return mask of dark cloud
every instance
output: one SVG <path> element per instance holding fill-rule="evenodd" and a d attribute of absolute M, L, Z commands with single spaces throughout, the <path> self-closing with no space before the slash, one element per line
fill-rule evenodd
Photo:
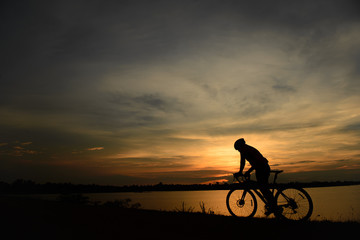
<path fill-rule="evenodd" d="M 134 177 L 128 175 L 116 174 L 112 175 L 99 173 L 94 167 L 81 165 L 70 165 L 50 164 L 46 164 L 39 162 L 21 162 L 4 160 L 0 162 L 0 167 L 1 181 L 12 182 L 19 178 L 32 180 L 40 183 L 53 182 L 69 182 L 79 184 L 92 184 L 90 183 L 99 184 L 116 185 L 137 184 L 147 184 L 150 179 L 139 176 Z"/>
<path fill-rule="evenodd" d="M 126 137 L 122 138 L 115 138 L 104 133 L 100 133 L 96 131 L 92 133 L 87 129 L 85 131 L 72 126 L 66 127 L 66 125 L 54 127 L 38 126 L 34 126 L 34 123 L 27 126 L 15 127 L 14 126 L 0 127 L 2 133 L 1 142 L 7 140 L 7 145 L 0 147 L 1 158 L 9 161 L 14 160 L 14 162 L 25 161 L 47 164 L 61 164 L 67 161 L 74 161 L 74 163 L 80 162 L 87 158 L 92 159 L 92 155 L 99 159 L 103 154 L 107 155 L 114 151 L 121 152 L 129 148 L 131 144 L 126 141 Z M 98 146 L 104 147 L 102 151 L 84 151 L 93 147 Z M 32 141 L 32 144 L 26 145 L 19 143 Z M 15 148 L 18 146 L 22 148 Z"/>
<path fill-rule="evenodd" d="M 282 81 L 277 80 L 275 84 L 272 87 L 274 90 L 284 94 L 285 93 L 291 93 L 296 92 L 296 89 L 293 87 L 285 83 L 280 82 Z"/>
<path fill-rule="evenodd" d="M 344 131 L 348 132 L 359 133 L 360 129 L 360 123 L 352 123 L 354 124 L 350 124 L 343 127 L 340 131 Z"/>
<path fill-rule="evenodd" d="M 209 134 L 214 136 L 221 135 L 230 135 L 239 134 L 239 135 L 255 133 L 268 133 L 281 132 L 301 130 L 316 128 L 322 125 L 322 122 L 316 123 L 317 122 L 306 123 L 301 121 L 292 123 L 279 123 L 277 124 L 271 121 L 271 123 L 264 123 L 255 121 L 252 123 L 245 123 L 243 124 L 239 123 L 238 125 L 230 126 L 226 126 L 210 128 L 206 130 Z"/>
<path fill-rule="evenodd" d="M 131 169 L 135 169 L 137 171 L 141 172 L 145 171 L 150 168 L 159 170 L 164 169 L 172 169 L 172 170 L 188 168 L 194 166 L 188 161 L 195 158 L 191 156 L 185 156 L 179 155 L 181 156 L 163 157 L 133 157 L 115 158 L 112 160 L 112 164 L 117 167 L 123 167 Z"/>
<path fill-rule="evenodd" d="M 25 155 L 35 155 L 40 154 L 40 152 L 36 150 L 31 146 L 32 142 L 21 142 L 17 141 L 15 142 L 5 143 L 1 143 L 0 146 L 0 156 L 3 156 L 22 157 Z"/>
<path fill-rule="evenodd" d="M 247 2 L 221 1 L 178 2 L 158 1 L 152 4 L 145 1 L 135 2 L 112 2 L 105 4 L 95 1 L 85 4 L 81 1 L 74 2 L 50 3 L 40 1 L 35 3 L 15 4 L 3 8 L 3 26 L 5 32 L 1 41 L 5 51 L 1 58 L 4 68 L 2 74 L 2 88 L 5 95 L 11 91 L 38 93 L 62 92 L 76 91 L 93 81 L 97 81 L 106 72 L 123 64 L 156 61 L 185 55 L 204 45 L 204 41 L 210 36 L 239 31 L 258 31 L 263 28 L 276 29 L 276 26 L 290 26 L 286 29 L 298 30 L 303 25 L 313 30 L 315 22 L 328 29 L 334 29 L 339 22 L 354 21 L 359 6 L 352 1 L 325 1 L 293 3 L 286 1 L 251 1 Z M 309 52 L 323 43 L 324 35 L 319 33 L 314 35 L 305 48 Z M 310 65 L 315 68 L 328 57 L 313 61 Z M 331 31 L 327 36 L 331 36 L 335 33 Z M 311 56 L 323 56 L 317 53 Z M 19 16 L 10 13 L 18 12 Z M 294 47 L 299 47 L 295 41 Z M 211 85 L 205 84 L 207 89 Z"/>
<path fill-rule="evenodd" d="M 281 182 L 301 182 L 324 181 L 358 181 L 359 179 L 360 169 L 335 169 L 337 170 L 333 170 L 311 171 L 307 171 L 288 173 L 284 172 L 286 173 L 281 174 L 278 181 Z"/>
<path fill-rule="evenodd" d="M 298 164 L 309 163 L 313 163 L 317 161 L 307 160 L 302 160 L 304 161 L 299 161 L 288 163 L 290 165 Z"/>
<path fill-rule="evenodd" d="M 133 95 L 125 93 L 110 93 L 110 97 L 109 102 L 113 103 L 120 107 L 137 110 L 138 111 L 147 111 L 145 110 L 151 111 L 174 112 L 181 112 L 183 107 L 181 102 L 177 99 L 173 97 L 168 97 L 164 95 L 157 93 L 153 94 L 149 93 L 150 94 Z"/>
<path fill-rule="evenodd" d="M 346 150 L 350 152 L 355 152 L 352 154 L 355 154 L 360 148 L 360 141 L 352 142 L 354 141 L 349 141 L 345 142 L 338 142 L 334 148 L 335 151 L 342 151 Z"/>

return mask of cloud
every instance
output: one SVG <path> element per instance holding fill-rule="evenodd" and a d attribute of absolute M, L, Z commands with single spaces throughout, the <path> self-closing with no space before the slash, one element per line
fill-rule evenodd
<path fill-rule="evenodd" d="M 85 149 L 89 151 L 95 151 L 102 150 L 105 148 L 103 147 L 94 147 L 90 148 Z"/>
<path fill-rule="evenodd" d="M 168 96 L 162 92 L 135 94 L 130 92 L 126 93 L 114 92 L 108 92 L 108 101 L 104 104 L 109 108 L 108 111 L 107 116 L 105 116 L 104 121 L 112 120 L 112 119 L 116 120 L 115 124 L 119 126 L 134 127 L 141 125 L 158 125 L 163 124 L 172 119 L 184 115 L 184 107 L 180 100 L 175 97 Z M 100 107 L 98 111 L 102 111 Z"/>
<path fill-rule="evenodd" d="M 278 82 L 272 86 L 273 89 L 282 93 L 292 93 L 296 91 L 294 88 L 289 85 L 279 82 Z"/>
<path fill-rule="evenodd" d="M 341 131 L 350 132 L 359 134 L 360 132 L 360 123 L 351 123 L 353 124 L 349 124 L 345 126 L 344 126 L 339 130 Z"/>
<path fill-rule="evenodd" d="M 0 155 L 1 155 L 6 158 L 7 157 L 11 156 L 14 157 L 21 157 L 25 156 L 34 155 L 40 154 L 40 152 L 31 148 L 29 148 L 29 145 L 33 143 L 31 142 L 24 142 L 14 141 L 16 142 L 6 143 L 0 143 Z"/>
<path fill-rule="evenodd" d="M 279 176 L 278 182 L 290 182 L 294 181 L 301 182 L 324 181 L 358 181 L 359 179 L 360 169 L 358 168 L 356 169 L 338 169 L 315 171 L 307 171 L 288 173 L 284 173 Z"/>
<path fill-rule="evenodd" d="M 131 157 L 111 156 L 110 161 L 106 161 L 108 166 L 116 167 L 125 173 L 126 172 L 131 175 L 136 176 L 145 176 L 142 174 L 151 174 L 160 170 L 167 171 L 179 171 L 193 168 L 193 160 L 197 158 L 196 156 L 186 156 L 180 155 L 178 156 L 161 157 L 153 156 Z"/>

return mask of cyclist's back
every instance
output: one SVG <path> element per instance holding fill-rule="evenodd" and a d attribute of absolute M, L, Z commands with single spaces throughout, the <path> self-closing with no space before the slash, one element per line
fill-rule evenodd
<path fill-rule="evenodd" d="M 255 170 L 259 170 L 267 166 L 268 164 L 268 160 L 265 158 L 263 156 L 257 149 L 249 145 L 245 144 L 243 144 L 240 148 L 239 150 L 241 154 L 241 156 L 245 158 L 251 165 L 251 166 L 255 168 Z"/>

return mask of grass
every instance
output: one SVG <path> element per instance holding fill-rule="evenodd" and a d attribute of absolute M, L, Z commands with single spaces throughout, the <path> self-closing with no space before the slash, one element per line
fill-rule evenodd
<path fill-rule="evenodd" d="M 181 206 L 179 208 L 177 207 L 174 208 L 174 211 L 180 213 L 193 213 L 195 209 L 195 207 L 189 206 L 188 207 L 184 201 L 181 204 Z M 211 215 L 215 214 L 213 210 L 210 208 L 207 209 L 205 204 L 202 200 L 200 203 L 199 201 L 200 210 L 201 211 L 197 213 L 207 214 L 211 214 Z"/>
<path fill-rule="evenodd" d="M 215 214 L 213 210 L 211 208 L 207 209 L 204 202 L 203 201 L 199 202 L 199 203 L 201 211 L 201 213 L 206 214 Z"/>
<path fill-rule="evenodd" d="M 184 213 L 192 213 L 194 211 L 194 207 L 189 206 L 189 207 L 185 205 L 187 204 L 183 201 L 181 204 L 181 205 L 178 209 L 176 206 L 174 210 L 175 212 Z"/>

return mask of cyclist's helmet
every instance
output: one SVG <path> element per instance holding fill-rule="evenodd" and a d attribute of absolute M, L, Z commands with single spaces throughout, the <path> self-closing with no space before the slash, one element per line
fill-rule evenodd
<path fill-rule="evenodd" d="M 234 148 L 237 150 L 239 150 L 241 146 L 245 144 L 245 140 L 242 138 L 238 139 L 234 144 Z"/>

